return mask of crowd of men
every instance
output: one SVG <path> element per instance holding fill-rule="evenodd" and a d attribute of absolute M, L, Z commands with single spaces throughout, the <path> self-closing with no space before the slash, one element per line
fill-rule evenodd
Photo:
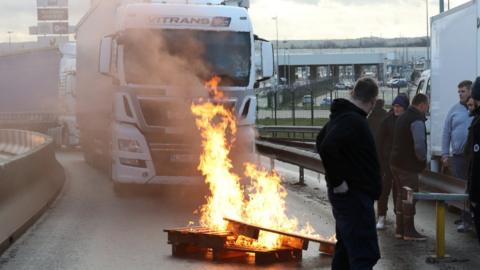
<path fill-rule="evenodd" d="M 380 258 L 377 231 L 385 228 L 389 194 L 393 194 L 395 221 L 395 237 L 407 241 L 425 241 L 426 237 L 415 229 L 415 205 L 408 202 L 403 187 L 408 187 L 417 192 L 419 188 L 419 174 L 427 168 L 427 135 L 425 123 L 430 101 L 426 95 L 418 94 L 411 100 L 402 93 L 394 99 L 390 112 L 384 111 L 384 100 L 376 100 L 379 92 L 377 83 L 372 78 L 362 78 L 357 81 L 349 99 L 337 99 L 332 102 L 330 119 L 317 137 L 316 147 L 325 167 L 329 198 L 336 223 L 337 246 L 332 263 L 332 269 L 372 269 Z M 480 76 L 472 85 L 472 81 L 461 81 L 458 86 L 459 102 L 451 108 L 446 118 L 443 138 L 442 165 L 450 171 L 453 176 L 467 181 L 467 191 L 470 201 L 470 211 L 465 210 L 458 228 L 459 232 L 467 231 L 473 222 L 479 236 L 480 234 Z M 377 200 L 377 214 L 373 207 Z"/>

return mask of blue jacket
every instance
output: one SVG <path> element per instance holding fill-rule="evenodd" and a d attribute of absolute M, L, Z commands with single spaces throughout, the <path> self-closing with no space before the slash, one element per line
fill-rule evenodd
<path fill-rule="evenodd" d="M 450 110 L 447 115 L 444 125 L 442 141 L 442 156 L 447 156 L 451 154 L 456 155 L 463 155 L 465 146 L 467 139 L 468 134 L 468 130 L 473 118 L 469 116 L 469 112 L 466 106 L 460 103 L 456 103 Z M 450 153 L 450 145 L 452 150 Z"/>

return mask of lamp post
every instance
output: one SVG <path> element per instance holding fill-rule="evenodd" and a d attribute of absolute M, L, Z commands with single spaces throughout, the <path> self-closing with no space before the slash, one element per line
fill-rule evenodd
<path fill-rule="evenodd" d="M 13 32 L 14 31 L 9 31 L 7 32 L 9 36 L 9 50 L 11 50 L 11 35 Z"/>
<path fill-rule="evenodd" d="M 428 0 L 426 0 L 426 23 L 427 47 L 427 64 L 428 68 L 430 64 L 430 49 L 429 32 L 429 15 L 428 4 Z"/>
<path fill-rule="evenodd" d="M 274 104 L 275 108 L 274 115 L 274 120 L 276 126 L 277 124 L 277 94 L 279 83 L 279 64 L 278 62 L 279 58 L 278 54 L 279 50 L 279 46 L 278 29 L 278 16 L 276 16 L 271 19 L 275 20 L 276 24 L 276 69 L 276 77 L 274 95 Z"/>

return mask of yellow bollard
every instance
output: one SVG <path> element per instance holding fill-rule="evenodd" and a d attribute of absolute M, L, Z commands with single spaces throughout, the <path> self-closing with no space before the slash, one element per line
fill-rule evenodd
<path fill-rule="evenodd" d="M 445 202 L 443 201 L 437 201 L 436 204 L 436 239 L 437 237 L 436 244 L 436 255 L 437 259 L 441 259 L 445 257 Z"/>

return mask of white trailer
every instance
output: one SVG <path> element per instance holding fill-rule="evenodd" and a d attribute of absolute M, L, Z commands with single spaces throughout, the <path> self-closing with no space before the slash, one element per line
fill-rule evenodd
<path fill-rule="evenodd" d="M 189 111 L 190 104 L 199 98 L 208 99 L 208 93 L 202 85 L 188 87 L 192 72 L 198 64 L 198 58 L 190 59 L 191 55 L 201 56 L 201 63 L 209 67 L 196 75 L 202 81 L 216 74 L 222 78 L 220 88 L 226 94 L 222 102 L 230 106 L 235 113 L 241 132 L 249 130 L 254 125 L 256 113 L 256 99 L 253 91 L 258 82 L 273 75 L 273 50 L 270 42 L 257 38 L 253 33 L 251 21 L 247 11 L 249 1 L 192 0 L 186 1 L 133 1 L 97 0 L 92 2 L 91 9 L 77 25 L 77 113 L 80 132 L 80 141 L 88 163 L 102 168 L 109 172 L 115 184 L 128 183 L 182 183 L 194 181 L 201 182 L 197 168 L 200 145 L 194 123 Z M 185 63 L 185 59 L 189 64 L 177 68 L 175 62 Z M 170 67 L 161 64 L 172 60 Z"/>
<path fill-rule="evenodd" d="M 442 137 L 444 122 L 449 109 L 458 101 L 457 84 L 463 80 L 474 80 L 478 73 L 479 63 L 479 37 L 478 29 L 480 25 L 479 15 L 480 9 L 480 1 L 475 0 L 464 4 L 445 12 L 431 18 L 431 69 L 430 74 L 424 73 L 419 82 L 417 92 L 425 93 L 431 98 L 431 105 L 428 126 L 430 133 L 429 146 L 432 159 L 432 170 L 438 170 L 438 159 L 441 155 Z"/>

